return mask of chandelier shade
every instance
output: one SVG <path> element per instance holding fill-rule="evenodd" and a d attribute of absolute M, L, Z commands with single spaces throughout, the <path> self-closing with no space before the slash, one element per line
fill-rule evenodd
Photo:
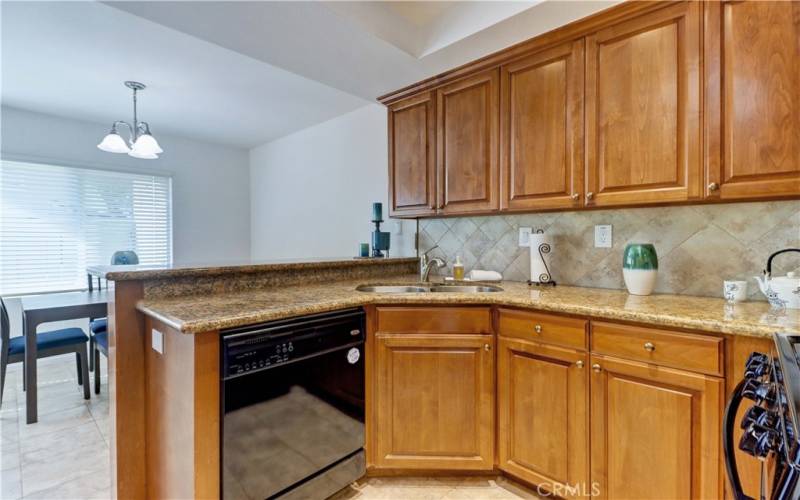
<path fill-rule="evenodd" d="M 142 154 L 158 154 L 163 153 L 163 149 L 159 145 L 155 138 L 148 133 L 146 133 L 139 136 L 133 146 L 132 151 Z"/>
<path fill-rule="evenodd" d="M 109 133 L 103 139 L 97 146 L 100 150 L 112 153 L 129 153 L 131 150 L 120 135 L 117 134 L 115 128 Z"/>
<path fill-rule="evenodd" d="M 123 121 L 114 122 L 110 131 L 97 146 L 100 150 L 113 153 L 126 153 L 132 157 L 140 159 L 157 159 L 159 154 L 163 153 L 163 150 L 150 132 L 149 123 L 138 121 L 137 112 L 137 92 L 147 88 L 144 84 L 132 81 L 126 81 L 124 85 L 133 91 L 133 124 Z M 117 125 L 126 127 L 130 133 L 127 141 L 117 133 Z"/>

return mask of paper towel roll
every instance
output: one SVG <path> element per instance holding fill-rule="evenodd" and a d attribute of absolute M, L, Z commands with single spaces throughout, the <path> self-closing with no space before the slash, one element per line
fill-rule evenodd
<path fill-rule="evenodd" d="M 553 242 L 550 236 L 544 233 L 532 233 L 529 238 L 530 246 L 530 258 L 531 282 L 538 283 L 550 283 L 554 282 L 550 265 L 550 255 L 553 250 Z"/>
<path fill-rule="evenodd" d="M 502 281 L 502 274 L 498 272 L 494 271 L 482 270 L 471 270 L 468 276 L 471 281 Z"/>

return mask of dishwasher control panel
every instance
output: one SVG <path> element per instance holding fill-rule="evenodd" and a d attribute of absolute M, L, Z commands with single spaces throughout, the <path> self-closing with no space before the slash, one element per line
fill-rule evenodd
<path fill-rule="evenodd" d="M 251 372 L 260 371 L 308 357 L 319 353 L 342 349 L 363 343 L 365 337 L 364 330 L 364 314 L 362 310 L 350 310 L 339 313 L 332 313 L 301 318 L 291 321 L 283 321 L 222 332 L 222 352 L 223 378 L 230 378 L 244 375 Z"/>

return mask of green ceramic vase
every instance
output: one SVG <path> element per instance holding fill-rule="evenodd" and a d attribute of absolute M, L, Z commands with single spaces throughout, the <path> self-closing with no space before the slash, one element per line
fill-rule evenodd
<path fill-rule="evenodd" d="M 626 246 L 623 257 L 623 275 L 626 286 L 630 294 L 635 295 L 650 295 L 655 288 L 658 270 L 658 261 L 656 249 L 653 244 L 645 243 L 631 243 Z"/>

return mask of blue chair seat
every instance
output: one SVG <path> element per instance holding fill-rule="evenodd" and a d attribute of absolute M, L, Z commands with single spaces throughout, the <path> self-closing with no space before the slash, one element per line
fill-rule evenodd
<path fill-rule="evenodd" d="M 108 332 L 102 332 L 98 333 L 94 336 L 95 341 L 101 350 L 106 353 L 108 352 Z"/>
<path fill-rule="evenodd" d="M 100 318 L 90 322 L 90 329 L 92 333 L 96 334 L 107 331 L 107 318 Z"/>
<path fill-rule="evenodd" d="M 88 337 L 81 328 L 68 328 L 40 333 L 37 334 L 37 349 L 41 351 L 89 341 Z M 9 339 L 9 355 L 25 353 L 25 336 L 20 336 Z"/>

